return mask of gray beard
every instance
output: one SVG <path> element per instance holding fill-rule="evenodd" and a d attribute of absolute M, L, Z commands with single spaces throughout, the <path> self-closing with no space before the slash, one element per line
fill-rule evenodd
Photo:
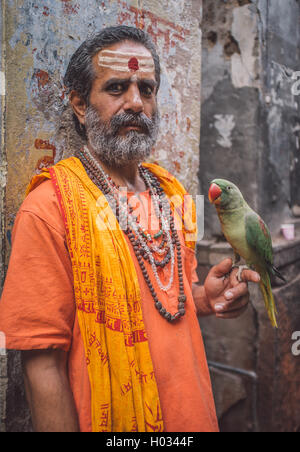
<path fill-rule="evenodd" d="M 159 114 L 157 110 L 151 120 L 143 113 L 136 114 L 124 113 L 116 115 L 107 123 L 102 121 L 97 111 L 91 105 L 86 110 L 85 121 L 86 134 L 89 143 L 96 154 L 103 163 L 111 167 L 121 167 L 131 163 L 140 163 L 148 158 L 157 139 L 159 128 Z M 133 130 L 129 131 L 124 137 L 118 134 L 121 126 L 134 125 L 141 127 L 141 132 Z"/>

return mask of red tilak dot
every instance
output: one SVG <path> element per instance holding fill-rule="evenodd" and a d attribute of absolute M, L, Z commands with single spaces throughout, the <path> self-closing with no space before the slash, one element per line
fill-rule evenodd
<path fill-rule="evenodd" d="M 139 64 L 137 58 L 133 57 L 129 60 L 128 65 L 128 66 L 131 71 L 135 71 L 139 70 Z"/>

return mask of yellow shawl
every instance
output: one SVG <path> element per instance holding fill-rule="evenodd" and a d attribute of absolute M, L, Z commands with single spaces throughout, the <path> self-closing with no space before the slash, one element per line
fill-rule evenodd
<path fill-rule="evenodd" d="M 136 272 L 125 237 L 105 197 L 87 175 L 79 159 L 71 157 L 33 177 L 26 191 L 26 195 L 47 178 L 52 180 L 60 205 L 66 229 L 67 242 L 73 270 L 75 298 L 80 329 L 84 345 L 91 389 L 92 429 L 97 432 L 163 431 L 163 422 L 158 392 L 141 310 L 141 296 Z M 165 170 L 154 164 L 143 164 L 157 176 L 167 195 L 173 198 L 175 208 L 180 209 L 185 191 L 179 182 Z M 186 241 L 187 246 L 194 246 L 195 241 Z M 195 224 L 195 215 L 194 210 L 192 216 Z"/>

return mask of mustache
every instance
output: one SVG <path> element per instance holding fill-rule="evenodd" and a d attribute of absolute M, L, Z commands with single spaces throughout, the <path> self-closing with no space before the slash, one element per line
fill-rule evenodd
<path fill-rule="evenodd" d="M 160 118 L 159 109 L 156 108 L 151 117 L 147 117 L 142 111 L 137 113 L 130 111 L 117 113 L 104 122 L 98 112 L 93 106 L 88 106 L 85 117 L 85 125 L 86 139 L 91 145 L 102 161 L 106 163 L 110 166 L 120 167 L 129 162 L 137 161 L 139 162 L 145 160 L 150 154 L 159 132 Z M 128 126 L 139 127 L 140 131 L 131 131 L 125 136 L 120 136 L 119 128 Z"/>
<path fill-rule="evenodd" d="M 150 135 L 152 134 L 155 128 L 156 121 L 157 117 L 157 111 L 150 120 L 144 113 L 121 113 L 111 118 L 110 123 L 110 128 L 113 135 L 117 134 L 120 128 L 130 126 L 136 127 L 140 127 L 145 134 Z"/>

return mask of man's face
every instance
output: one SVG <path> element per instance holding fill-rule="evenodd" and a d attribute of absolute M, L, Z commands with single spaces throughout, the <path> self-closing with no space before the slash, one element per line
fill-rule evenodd
<path fill-rule="evenodd" d="M 114 166 L 120 166 L 135 161 L 142 161 L 149 155 L 157 137 L 159 123 L 156 100 L 156 93 L 157 83 L 155 77 L 155 70 L 152 55 L 143 45 L 129 41 L 125 41 L 106 48 L 93 57 L 94 69 L 97 75 L 90 94 L 89 106 L 86 111 L 84 121 L 89 143 L 104 163 Z"/>

